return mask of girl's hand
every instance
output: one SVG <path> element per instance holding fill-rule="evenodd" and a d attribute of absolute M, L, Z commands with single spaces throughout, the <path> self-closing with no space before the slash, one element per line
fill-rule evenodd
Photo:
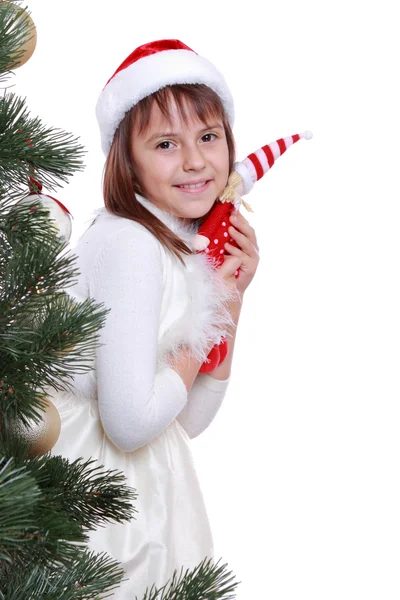
<path fill-rule="evenodd" d="M 242 296 L 251 282 L 256 272 L 259 262 L 259 250 L 255 232 L 243 215 L 237 211 L 233 211 L 230 216 L 231 225 L 228 230 L 231 237 L 237 244 L 239 248 L 234 246 L 229 243 L 225 243 L 225 248 L 228 253 L 225 259 L 225 263 L 230 257 L 235 257 L 240 260 L 240 270 L 238 278 L 236 280 L 236 288 Z"/>

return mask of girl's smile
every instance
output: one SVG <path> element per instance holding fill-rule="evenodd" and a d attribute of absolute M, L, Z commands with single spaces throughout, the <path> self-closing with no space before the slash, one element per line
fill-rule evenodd
<path fill-rule="evenodd" d="M 165 118 L 157 104 L 153 105 L 148 127 L 141 134 L 135 126 L 132 136 L 132 153 L 140 178 L 141 187 L 145 196 L 161 209 L 185 219 L 197 219 L 207 214 L 226 185 L 229 173 L 229 151 L 222 121 L 214 117 L 210 126 L 199 120 L 190 107 L 186 107 L 186 119 L 182 116 L 175 103 L 171 101 L 170 112 L 170 119 Z"/>
<path fill-rule="evenodd" d="M 196 194 L 201 193 L 206 190 L 208 186 L 211 182 L 211 180 L 207 180 L 200 182 L 196 181 L 191 183 L 180 184 L 174 187 L 177 187 L 183 192 L 191 194 Z"/>

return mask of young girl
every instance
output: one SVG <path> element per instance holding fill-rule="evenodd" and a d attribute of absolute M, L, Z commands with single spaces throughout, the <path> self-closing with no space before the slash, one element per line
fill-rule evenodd
<path fill-rule="evenodd" d="M 190 240 L 224 188 L 234 162 L 234 142 L 232 134 L 233 102 L 225 81 L 213 65 L 177 40 L 163 40 L 138 47 L 119 67 L 100 94 L 97 111 L 103 149 L 106 155 L 103 207 L 75 247 L 81 276 L 70 292 L 78 298 L 92 297 L 111 309 L 101 333 L 101 345 L 95 355 L 93 372 L 75 377 L 72 392 L 55 397 L 62 421 L 61 435 L 52 452 L 72 459 L 94 457 L 107 468 L 121 470 L 138 493 L 138 518 L 127 524 L 113 524 L 91 533 L 90 548 L 105 552 L 121 562 L 128 579 L 113 595 L 114 600 L 141 598 L 147 586 L 165 584 L 175 569 L 192 567 L 213 554 L 211 533 L 190 450 L 190 439 L 200 434 L 211 423 L 221 405 L 229 380 L 237 325 L 245 291 L 252 280 L 259 262 L 255 232 L 239 212 L 232 215 L 224 264 L 217 270 L 204 254 L 192 253 Z M 198 374 L 212 347 L 225 336 L 230 348 L 225 360 L 212 373 Z M 239 249 L 228 242 L 235 240 Z"/>

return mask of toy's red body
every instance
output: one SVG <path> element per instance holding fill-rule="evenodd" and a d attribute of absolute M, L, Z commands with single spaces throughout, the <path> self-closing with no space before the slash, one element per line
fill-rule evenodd
<path fill-rule="evenodd" d="M 204 236 L 210 240 L 210 242 L 204 252 L 215 261 L 216 266 L 220 266 L 224 260 L 225 248 L 224 246 L 226 242 L 234 243 L 228 232 L 228 229 L 230 225 L 229 217 L 235 206 L 230 202 L 217 202 L 210 214 L 199 230 L 198 234 Z"/>
<path fill-rule="evenodd" d="M 225 251 L 224 245 L 228 240 L 230 244 L 235 244 L 228 232 L 228 228 L 230 225 L 229 217 L 235 206 L 230 202 L 217 202 L 210 214 L 197 233 L 211 240 L 209 244 L 202 252 L 206 253 L 209 258 L 213 260 L 214 264 L 218 267 L 223 263 Z M 228 343 L 224 337 L 220 344 L 215 344 L 208 356 L 209 362 L 202 365 L 200 369 L 200 373 L 206 373 L 214 371 L 225 359 L 228 352 Z"/>

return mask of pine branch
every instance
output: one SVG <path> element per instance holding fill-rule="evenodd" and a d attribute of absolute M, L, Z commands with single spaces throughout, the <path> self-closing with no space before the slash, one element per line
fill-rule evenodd
<path fill-rule="evenodd" d="M 43 570 L 46 566 L 56 569 L 59 564 L 67 566 L 74 560 L 77 545 L 88 541 L 87 532 L 110 521 L 121 522 L 130 520 L 136 511 L 131 502 L 136 498 L 135 491 L 125 485 L 125 476 L 121 473 L 91 466 L 95 462 L 78 460 L 72 463 L 61 457 L 45 456 L 26 462 L 21 467 L 16 460 L 12 471 L 6 458 L 2 458 L 4 475 L 0 477 L 0 559 L 12 565 L 12 571 L 16 571 L 37 565 Z M 24 516 L 23 511 L 26 506 L 28 493 L 31 493 L 31 503 Z"/>
<path fill-rule="evenodd" d="M 12 460 L 13 467 L 11 486 L 6 476 L 0 483 L 0 513 L 7 529 L 1 530 L 0 541 L 0 550 L 1 558 L 7 562 L 12 564 L 14 569 L 31 561 L 37 564 L 52 564 L 56 562 L 62 562 L 67 564 L 74 549 L 73 543 L 86 541 L 87 537 L 78 523 L 70 518 L 59 506 L 46 501 L 46 497 L 42 492 L 34 475 L 29 468 L 29 460 L 23 467 Z M 0 460 L 0 464 L 7 469 L 10 462 L 4 455 Z M 9 497 L 8 492 L 13 490 L 19 483 L 19 494 Z M 26 506 L 30 494 L 30 506 Z M 20 517 L 25 508 L 26 514 Z M 21 477 L 15 480 L 19 473 Z"/>
<path fill-rule="evenodd" d="M 18 201 L 26 197 L 27 193 L 26 187 L 24 190 L 16 190 L 10 189 L 6 182 L 0 182 L 0 223 L 4 219 L 6 215 L 13 206 L 15 206 Z"/>
<path fill-rule="evenodd" d="M 13 459 L 5 460 L 0 460 L 0 561 L 10 561 L 9 554 L 4 551 L 5 547 L 16 542 L 21 540 L 22 533 L 28 528 L 33 527 L 34 523 L 33 507 L 40 496 L 40 491 L 33 478 L 27 472 L 24 466 L 17 468 L 13 465 Z"/>
<path fill-rule="evenodd" d="M 46 397 L 51 393 L 49 388 L 59 391 L 68 390 L 75 374 L 86 372 L 93 368 L 92 362 L 95 348 L 99 345 L 98 328 L 103 325 L 107 311 L 90 299 L 77 303 L 66 295 L 52 299 L 43 299 L 44 306 L 40 307 L 29 326 L 29 318 L 24 327 L 17 321 L 0 333 L 0 362 L 2 369 L 0 376 L 0 409 L 8 419 L 21 419 L 26 425 L 29 418 L 37 422 Z"/>
<path fill-rule="evenodd" d="M 136 511 L 130 502 L 136 498 L 135 491 L 125 486 L 123 474 L 92 466 L 93 461 L 69 463 L 65 458 L 45 456 L 31 461 L 27 460 L 27 447 L 9 434 L 9 420 L 35 418 L 49 384 L 55 389 L 64 389 L 73 374 L 91 369 L 92 354 L 98 343 L 98 333 L 108 311 L 90 300 L 78 303 L 64 291 L 74 284 L 78 275 L 74 259 L 57 240 L 56 231 L 46 210 L 15 204 L 26 193 L 30 176 L 51 191 L 75 172 L 82 170 L 83 148 L 72 135 L 43 125 L 39 118 L 30 118 L 25 101 L 6 91 L 0 99 L 0 366 L 0 598 L 10 600 L 83 600 L 102 598 L 122 580 L 123 572 L 119 565 L 102 554 L 97 556 L 87 551 L 82 544 L 87 538 L 87 532 L 100 524 L 113 520 L 119 522 L 132 518 Z M 26 20 L 8 3 L 0 1 L 0 80 L 5 79 L 23 54 L 22 45 L 27 41 Z"/>
<path fill-rule="evenodd" d="M 35 179 L 48 189 L 53 190 L 68 179 L 74 172 L 83 170 L 83 164 L 82 157 L 85 151 L 76 138 L 62 130 L 44 126 L 39 118 L 30 118 L 25 99 L 20 98 L 11 93 L 5 93 L 0 100 L 0 181 L 10 189 L 26 188 L 33 169 Z"/>
<path fill-rule="evenodd" d="M 0 600 L 10 600 L 69 600 L 89 600 L 106 598 L 109 594 L 122 580 L 124 573 L 118 563 L 112 560 L 104 554 L 99 554 L 76 548 L 68 566 L 59 565 L 55 568 L 30 564 L 21 570 L 14 569 L 10 575 L 5 586 L 0 586 Z"/>
<path fill-rule="evenodd" d="M 18 64 L 24 53 L 23 46 L 33 37 L 34 33 L 31 29 L 31 21 L 27 18 L 30 13 L 26 6 L 20 7 L 20 0 L 8 0 L 8 2 L 0 2 L 0 82 L 4 82 L 11 73 L 11 70 Z M 25 12 L 17 11 L 22 8 Z"/>
<path fill-rule="evenodd" d="M 39 302 L 35 301 L 35 314 L 27 301 L 24 307 L 25 311 L 14 318 L 0 332 L 0 360 L 8 377 L 5 386 L 12 387 L 22 406 L 32 389 L 37 389 L 39 400 L 40 392 L 45 393 L 48 385 L 59 391 L 67 389 L 75 374 L 85 372 L 91 369 L 95 349 L 99 344 L 99 327 L 103 326 L 108 310 L 103 308 L 92 299 L 87 299 L 79 303 L 65 293 L 52 297 L 42 297 Z"/>
<path fill-rule="evenodd" d="M 75 546 L 68 542 L 85 541 L 86 537 L 78 523 L 68 520 L 68 515 L 64 514 L 57 506 L 45 505 L 39 487 L 27 468 L 21 467 L 8 460 L 3 456 L 0 460 L 2 467 L 2 475 L 0 483 L 0 580 L 8 575 L 10 570 L 17 570 L 27 563 L 32 562 L 39 565 L 52 564 L 59 562 L 68 563 Z"/>
<path fill-rule="evenodd" d="M 219 566 L 219 561 L 215 565 L 212 559 L 204 559 L 198 566 L 192 569 L 187 569 L 184 573 L 182 568 L 179 575 L 176 570 L 170 580 L 161 588 L 157 589 L 154 585 L 150 590 L 147 590 L 143 600 L 233 600 L 236 596 L 232 594 L 236 588 L 239 582 L 235 582 L 231 572 L 226 571 L 227 565 Z"/>
<path fill-rule="evenodd" d="M 77 523 L 72 521 L 56 507 L 45 505 L 40 501 L 36 504 L 34 516 L 36 520 L 36 526 L 25 529 L 19 536 L 12 540 L 5 541 L 3 547 L 7 552 L 13 569 L 18 570 L 28 564 L 34 564 L 43 566 L 47 565 L 56 568 L 58 564 L 69 565 L 77 542 L 82 544 L 88 541 L 88 536 Z"/>
<path fill-rule="evenodd" d="M 74 375 L 91 370 L 94 351 L 98 347 L 99 329 L 103 326 L 108 310 L 90 299 L 78 303 L 64 291 L 75 283 L 79 272 L 75 267 L 76 257 L 66 251 L 66 244 L 60 244 L 50 220 L 48 211 L 34 201 L 29 205 L 0 205 L 0 321 L 0 408 L 8 419 L 20 418 L 25 424 L 29 418 L 38 421 L 40 409 L 49 386 L 58 391 L 66 390 Z"/>
<path fill-rule="evenodd" d="M 14 315 L 28 303 L 41 302 L 41 294 L 50 294 L 58 286 L 71 285 L 78 271 L 73 269 L 74 258 L 70 257 L 57 259 L 66 247 L 58 242 L 54 225 L 49 218 L 49 212 L 41 206 L 37 207 L 37 203 L 33 202 L 26 206 L 20 204 L 12 205 L 1 199 L 0 210 L 0 331 L 15 319 Z M 57 268 L 61 268 L 61 273 L 57 273 Z M 31 309 L 35 311 L 35 306 L 31 304 Z M 56 265 L 51 264 L 56 259 Z"/>
<path fill-rule="evenodd" d="M 125 477 L 122 473 L 91 466 L 94 461 L 77 460 L 72 464 L 65 458 L 44 456 L 27 462 L 25 451 L 16 450 L 17 456 L 12 459 L 6 457 L 14 452 L 15 446 L 0 436 L 0 520 L 0 598 L 39 598 L 49 600 L 54 591 L 54 600 L 62 598 L 94 598 L 120 581 L 122 573 L 117 564 L 104 557 L 90 555 L 82 544 L 87 540 L 86 531 L 111 520 L 118 522 L 131 519 L 135 511 L 130 502 L 137 497 L 133 490 L 124 485 Z M 33 594 L 22 595 L 25 589 Z M 18 591 L 21 595 L 11 596 Z M 84 587 L 77 588 L 77 582 Z"/>
<path fill-rule="evenodd" d="M 0 314 L 7 316 L 7 327 L 27 315 L 31 317 L 40 306 L 46 296 L 53 295 L 74 283 L 79 270 L 72 268 L 76 259 L 70 253 L 60 254 L 61 247 L 56 241 L 49 245 L 45 242 L 40 245 L 30 243 L 13 248 L 12 254 L 3 272 L 3 279 L 0 285 Z"/>
<path fill-rule="evenodd" d="M 94 466 L 95 461 L 79 459 L 71 463 L 66 459 L 59 456 L 47 458 L 42 457 L 29 462 L 26 469 L 33 477 L 44 495 L 44 503 L 56 506 L 86 530 L 91 530 L 110 521 L 117 522 L 131 521 L 137 511 L 131 504 L 137 497 L 135 490 L 126 485 L 126 478 L 122 473 L 115 470 L 106 470 L 101 466 Z"/>

